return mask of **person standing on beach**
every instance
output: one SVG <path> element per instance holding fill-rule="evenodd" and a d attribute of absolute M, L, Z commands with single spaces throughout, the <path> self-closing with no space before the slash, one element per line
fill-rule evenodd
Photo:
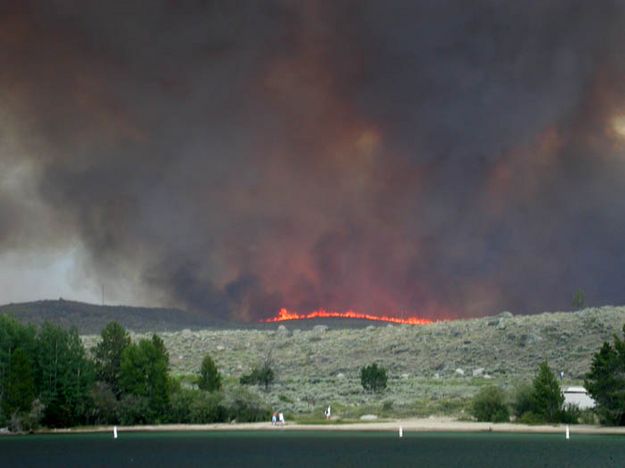
<path fill-rule="evenodd" d="M 277 422 L 277 412 L 274 412 L 272 415 L 272 425 L 275 426 Z"/>
<path fill-rule="evenodd" d="M 284 425 L 285 423 L 285 421 L 284 416 L 282 412 L 279 412 L 278 415 L 278 421 L 280 425 Z"/>

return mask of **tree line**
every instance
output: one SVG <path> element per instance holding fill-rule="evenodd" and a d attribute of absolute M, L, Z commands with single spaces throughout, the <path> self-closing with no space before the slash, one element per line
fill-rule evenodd
<path fill-rule="evenodd" d="M 196 378 L 196 385 L 186 385 L 169 373 L 169 354 L 161 338 L 157 335 L 133 342 L 128 332 L 116 322 L 111 322 L 102 330 L 100 339 L 91 354 L 86 351 L 75 327 L 67 330 L 47 322 L 38 329 L 31 325 L 24 325 L 7 316 L 0 316 L 0 427 L 7 426 L 14 431 L 28 431 L 43 425 L 49 427 L 65 427 L 90 424 L 116 424 L 207 423 L 232 421 L 256 421 L 268 419 L 271 411 L 252 394 L 239 386 L 231 392 L 225 392 L 222 385 L 222 377 L 210 356 L 205 356 Z"/>

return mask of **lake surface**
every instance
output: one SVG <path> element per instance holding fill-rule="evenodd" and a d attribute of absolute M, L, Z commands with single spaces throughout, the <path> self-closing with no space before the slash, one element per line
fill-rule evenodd
<path fill-rule="evenodd" d="M 423 466 L 486 467 L 490 466 L 515 467 L 549 466 L 560 467 L 625 467 L 625 437 L 604 435 L 572 435 L 568 441 L 560 434 L 441 433 L 407 433 L 400 439 L 396 433 L 382 432 L 298 432 L 277 430 L 273 432 L 192 432 L 121 433 L 115 441 L 110 434 L 90 434 L 15 436 L 0 437 L 0 466 L 13 467 L 27 466 L 34 467 L 147 466 L 151 467 L 176 466 L 299 467 L 356 467 Z"/>

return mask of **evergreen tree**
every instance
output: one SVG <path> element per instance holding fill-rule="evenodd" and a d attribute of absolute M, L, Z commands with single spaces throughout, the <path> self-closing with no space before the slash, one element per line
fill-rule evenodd
<path fill-rule="evenodd" d="M 118 323 L 114 321 L 106 325 L 101 334 L 101 340 L 96 346 L 93 352 L 96 366 L 97 379 L 108 384 L 115 395 L 119 397 L 121 391 L 119 382 L 121 370 L 121 359 L 123 351 L 130 345 L 131 341 L 130 337 L 126 330 Z"/>
<path fill-rule="evenodd" d="M 275 378 L 274 372 L 271 367 L 267 364 L 263 364 L 263 366 L 253 368 L 250 374 L 244 375 L 240 378 L 240 383 L 244 385 L 263 385 L 266 391 L 268 390 L 270 385 L 272 384 Z"/>
<path fill-rule="evenodd" d="M 244 385 L 263 385 L 266 391 L 268 390 L 270 385 L 275 381 L 275 374 L 272 367 L 273 365 L 272 351 L 269 350 L 261 366 L 253 368 L 251 374 L 243 375 L 240 379 L 240 383 Z"/>
<path fill-rule="evenodd" d="M 211 392 L 220 390 L 222 385 L 221 376 L 214 362 L 210 356 L 206 355 L 203 360 L 201 365 L 200 374 L 198 382 L 198 386 L 201 390 L 205 390 Z"/>
<path fill-rule="evenodd" d="M 387 387 L 387 374 L 385 369 L 374 363 L 374 364 L 361 368 L 361 384 L 365 390 L 376 392 L 376 393 L 381 392 Z"/>
<path fill-rule="evenodd" d="M 593 357 L 590 372 L 586 375 L 585 386 L 597 405 L 595 409 L 602 423 L 613 425 L 625 425 L 625 342 L 614 335 L 614 346 L 605 341 L 601 348 Z M 625 337 L 625 325 L 622 331 Z"/>
<path fill-rule="evenodd" d="M 129 345 L 123 352 L 121 362 L 120 385 L 123 392 L 138 397 L 142 397 L 147 400 L 150 413 L 148 419 L 155 422 L 165 420 L 169 403 L 168 380 L 168 369 L 169 357 L 161 338 L 154 334 L 151 340 L 143 339 L 137 343 Z"/>
<path fill-rule="evenodd" d="M 545 361 L 540 364 L 538 372 L 533 382 L 532 403 L 532 409 L 534 413 L 546 422 L 559 422 L 562 412 L 564 402 L 564 398 L 558 381 L 554 374 L 549 367 L 548 363 Z"/>

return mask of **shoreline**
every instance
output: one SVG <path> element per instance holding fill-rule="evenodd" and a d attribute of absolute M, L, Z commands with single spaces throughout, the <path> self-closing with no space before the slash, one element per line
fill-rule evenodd
<path fill-rule="evenodd" d="M 413 418 L 365 422 L 317 424 L 301 424 L 293 422 L 288 422 L 283 426 L 273 426 L 271 422 L 241 423 L 187 424 L 142 425 L 134 426 L 116 426 L 119 434 L 126 432 L 218 432 L 241 431 L 300 431 L 316 431 L 343 432 L 347 431 L 368 432 L 398 432 L 401 426 L 404 433 L 409 432 L 486 432 L 509 433 L 565 433 L 567 425 L 529 425 L 510 423 L 499 423 L 460 421 L 450 418 Z M 625 427 L 613 427 L 589 425 L 569 425 L 570 434 L 625 435 Z M 34 434 L 112 433 L 114 426 L 94 426 L 88 427 L 37 430 Z"/>

